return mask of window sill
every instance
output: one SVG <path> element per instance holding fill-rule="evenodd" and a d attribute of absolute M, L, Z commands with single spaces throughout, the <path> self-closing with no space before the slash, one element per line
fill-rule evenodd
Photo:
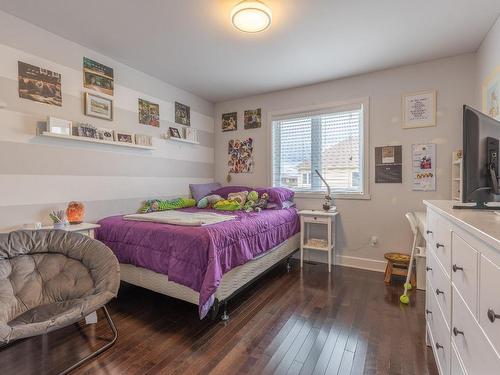
<path fill-rule="evenodd" d="M 370 194 L 366 193 L 351 193 L 353 194 L 345 193 L 333 194 L 334 199 L 339 200 L 370 200 L 371 198 Z M 324 199 L 326 193 L 322 192 L 309 192 L 299 191 L 295 193 L 295 198 L 318 199 Z"/>

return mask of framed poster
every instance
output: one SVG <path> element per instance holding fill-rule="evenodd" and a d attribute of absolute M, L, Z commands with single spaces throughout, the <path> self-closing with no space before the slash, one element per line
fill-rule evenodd
<path fill-rule="evenodd" d="M 244 129 L 249 129 L 260 128 L 261 126 L 261 108 L 257 108 L 259 109 L 251 110 L 245 110 L 244 113 Z"/>
<path fill-rule="evenodd" d="M 402 183 L 402 145 L 397 146 L 391 146 L 375 147 L 375 183 Z"/>
<path fill-rule="evenodd" d="M 436 144 L 416 144 L 412 145 L 412 191 L 436 191 Z"/>
<path fill-rule="evenodd" d="M 402 127 L 406 129 L 412 128 L 429 127 L 436 126 L 436 90 L 429 90 L 427 91 L 421 91 L 402 95 Z"/>
<path fill-rule="evenodd" d="M 56 106 L 62 106 L 61 74 L 43 68 L 18 61 L 18 91 L 19 97 L 25 99 Z"/>
<path fill-rule="evenodd" d="M 484 113 L 497 120 L 500 120 L 500 65 L 496 70 L 487 77 L 483 83 L 483 91 L 482 95 L 483 99 L 483 107 L 482 109 Z"/>
<path fill-rule="evenodd" d="M 84 87 L 93 90 L 112 96 L 113 96 L 114 92 L 114 73 L 113 68 L 108 67 L 102 64 L 92 60 L 86 57 L 83 57 L 83 83 Z"/>
<path fill-rule="evenodd" d="M 85 115 L 111 121 L 113 120 L 113 100 L 97 95 L 85 91 L 85 96 L 84 111 Z"/>
<path fill-rule="evenodd" d="M 237 130 L 237 112 L 232 112 L 230 113 L 226 113 L 222 114 L 222 130 L 223 132 Z"/>
<path fill-rule="evenodd" d="M 143 99 L 138 98 L 138 103 L 139 123 L 141 124 L 148 125 L 156 127 L 160 127 L 160 110 L 159 105 Z"/>
<path fill-rule="evenodd" d="M 190 107 L 184 104 L 177 102 L 175 102 L 175 122 L 182 125 L 188 126 L 192 125 L 190 123 Z"/>

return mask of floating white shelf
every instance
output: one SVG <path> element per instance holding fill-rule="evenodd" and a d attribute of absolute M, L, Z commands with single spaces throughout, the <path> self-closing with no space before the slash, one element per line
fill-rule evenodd
<path fill-rule="evenodd" d="M 83 142 L 103 144 L 116 146 L 121 147 L 140 149 L 147 150 L 152 150 L 156 149 L 155 147 L 132 144 L 121 142 L 101 140 L 97 139 L 77 136 L 56 134 L 45 131 L 40 134 L 40 136 L 54 138 L 67 140 L 71 140 Z"/>
<path fill-rule="evenodd" d="M 198 145 L 201 143 L 197 141 L 193 141 L 182 138 L 171 137 L 167 135 L 165 135 L 165 139 L 178 142 L 193 144 Z"/>

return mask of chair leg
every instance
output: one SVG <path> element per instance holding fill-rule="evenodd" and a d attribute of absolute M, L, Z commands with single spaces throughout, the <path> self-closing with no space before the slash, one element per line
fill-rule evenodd
<path fill-rule="evenodd" d="M 75 364 L 59 373 L 59 375 L 63 375 L 67 374 L 83 364 L 87 361 L 91 359 L 96 357 L 113 346 L 117 340 L 118 334 L 117 330 L 111 317 L 108 311 L 104 305 L 102 308 L 105 315 L 107 321 L 113 333 L 113 337 L 111 341 L 107 344 L 101 348 L 93 352 L 76 363 Z"/>
<path fill-rule="evenodd" d="M 410 282 L 412 286 L 412 287 L 416 287 L 416 272 L 415 267 L 416 269 L 415 265 L 412 269 L 411 277 L 410 278 Z"/>
<path fill-rule="evenodd" d="M 388 260 L 385 272 L 385 277 L 384 281 L 386 284 L 390 284 L 391 283 L 391 279 L 393 266 L 392 262 Z"/>

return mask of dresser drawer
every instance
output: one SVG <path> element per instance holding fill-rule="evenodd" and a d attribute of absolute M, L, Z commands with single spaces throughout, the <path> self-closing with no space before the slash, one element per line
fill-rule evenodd
<path fill-rule="evenodd" d="M 452 234 L 452 273 L 451 278 L 454 285 L 465 301 L 469 308 L 477 319 L 478 307 L 478 301 L 477 297 L 478 293 L 478 252 L 473 248 L 462 238 L 454 232 Z"/>
<path fill-rule="evenodd" d="M 430 293 L 427 298 L 426 318 L 431 340 L 430 344 L 432 347 L 436 361 L 440 371 L 438 372 L 442 375 L 450 375 L 450 334 L 446 327 L 445 321 L 440 309 L 439 309 L 437 300 L 434 294 Z"/>
<path fill-rule="evenodd" d="M 480 298 L 479 323 L 499 354 L 500 354 L 500 317 L 495 317 L 495 315 L 500 315 L 500 265 L 495 263 L 483 255 L 481 255 L 480 266 Z"/>
<path fill-rule="evenodd" d="M 453 300 L 452 340 L 458 351 L 464 367 L 468 374 L 474 374 L 489 375 L 498 374 L 500 369 L 500 359 L 482 331 L 460 295 L 454 289 Z"/>
<path fill-rule="evenodd" d="M 427 256 L 427 278 L 430 284 L 426 292 L 433 295 L 436 299 L 446 321 L 446 325 L 449 330 L 451 319 L 451 282 L 439 263 L 435 254 L 431 251 Z"/>
<path fill-rule="evenodd" d="M 462 366 L 461 362 L 459 358 L 458 352 L 454 344 L 452 342 L 450 351 L 451 355 L 451 367 L 450 365 L 451 371 L 451 375 L 467 375 L 465 371 Z"/>
<path fill-rule="evenodd" d="M 447 275 L 450 276 L 451 272 L 451 228 L 446 219 L 438 218 L 437 223 L 437 228 L 434 234 L 434 239 L 430 242 L 430 246 L 437 256 Z"/>

